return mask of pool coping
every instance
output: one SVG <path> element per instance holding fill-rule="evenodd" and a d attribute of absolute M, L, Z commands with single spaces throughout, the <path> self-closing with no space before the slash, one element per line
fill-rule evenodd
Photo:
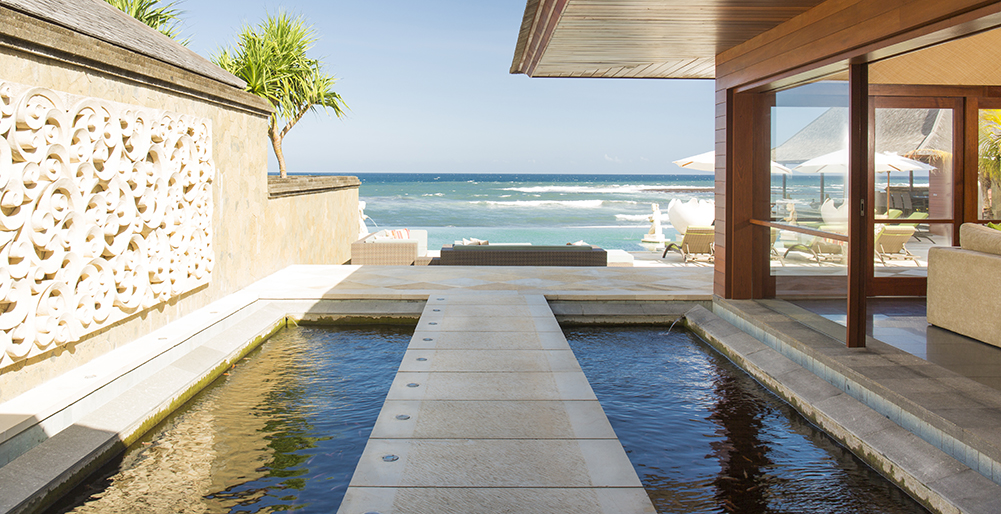
<path fill-rule="evenodd" d="M 336 322 L 376 317 L 386 321 L 417 320 L 429 295 L 423 293 L 377 294 L 332 294 L 303 291 L 300 297 L 285 291 L 273 296 L 252 287 L 222 299 L 51 382 L 30 393 L 60 395 L 62 408 L 19 397 L 0 406 L 0 411 L 19 399 L 48 414 L 34 421 L 35 431 L 25 429 L 20 451 L 11 450 L 13 438 L 4 430 L 0 451 L 21 454 L 0 469 L 0 484 L 6 492 L 0 500 L 0 512 L 31 512 L 44 507 L 142 435 L 289 321 Z M 1001 510 L 1001 487 L 905 429 L 710 310 L 726 315 L 726 306 L 706 295 L 635 294 L 555 291 L 545 296 L 559 322 L 613 324 L 652 322 L 668 323 L 683 317 L 687 325 L 736 364 L 922 503 L 938 512 L 995 512 Z"/>
<path fill-rule="evenodd" d="M 788 357 L 781 351 L 751 335 L 726 319 L 701 307 L 697 307 L 686 313 L 687 327 L 767 388 L 791 405 L 806 418 L 933 512 L 979 513 L 998 512 L 1001 507 L 1001 486 L 895 422 L 846 391 L 834 386 L 827 380 Z"/>

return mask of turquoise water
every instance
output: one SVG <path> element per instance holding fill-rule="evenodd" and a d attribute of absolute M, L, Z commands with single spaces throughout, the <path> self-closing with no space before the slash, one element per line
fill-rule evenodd
<path fill-rule="evenodd" d="M 428 248 L 434 250 L 464 238 L 477 238 L 499 243 L 563 244 L 581 240 L 608 249 L 644 251 L 640 241 L 649 229 L 653 203 L 659 204 L 664 235 L 673 241 L 677 234 L 670 225 L 667 212 L 671 200 L 714 200 L 714 176 L 710 174 L 631 175 L 361 173 L 360 200 L 365 201 L 369 228 L 416 228 L 428 230 Z M 816 174 L 795 174 L 786 176 L 784 187 L 781 174 L 772 176 L 772 198 L 794 202 L 804 216 L 817 215 L 821 198 L 820 176 Z M 823 194 L 839 203 L 844 192 L 841 176 L 826 176 Z"/>
<path fill-rule="evenodd" d="M 357 174 L 362 182 L 359 195 L 367 204 L 365 212 L 371 219 L 368 228 L 418 228 L 428 230 L 428 248 L 433 250 L 463 238 L 485 239 L 493 243 L 563 244 L 581 240 L 608 249 L 643 250 L 639 243 L 650 227 L 651 203 L 658 203 L 663 213 L 663 223 L 667 225 L 666 211 L 671 198 L 713 200 L 713 175 L 574 175 L 458 174 Z M 675 233 L 669 226 L 665 226 L 664 234 L 672 239 Z"/>

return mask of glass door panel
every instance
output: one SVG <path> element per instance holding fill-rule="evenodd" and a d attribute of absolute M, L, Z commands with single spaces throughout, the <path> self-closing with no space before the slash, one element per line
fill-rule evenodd
<path fill-rule="evenodd" d="M 980 220 L 1001 220 L 1001 109 L 979 109 L 978 166 L 978 192 L 977 215 Z"/>
<path fill-rule="evenodd" d="M 801 227 L 806 232 L 771 228 L 771 276 L 827 276 L 840 277 L 839 290 L 844 288 L 847 250 L 844 241 L 824 236 L 829 233 L 835 236 L 847 234 L 847 215 L 844 207 L 846 191 L 845 187 L 848 163 L 848 83 L 842 80 L 824 80 L 775 93 L 769 115 L 771 122 L 771 140 L 770 145 L 771 221 Z"/>
<path fill-rule="evenodd" d="M 950 108 L 904 108 L 876 107 L 875 115 L 874 171 L 871 184 L 874 213 L 874 277 L 927 277 L 927 256 L 929 248 L 936 245 L 952 246 L 952 220 L 954 216 L 954 111 Z"/>

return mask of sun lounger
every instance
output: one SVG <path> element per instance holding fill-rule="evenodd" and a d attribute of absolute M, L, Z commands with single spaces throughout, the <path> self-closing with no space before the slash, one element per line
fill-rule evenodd
<path fill-rule="evenodd" d="M 783 258 L 787 258 L 790 252 L 797 251 L 803 252 L 808 254 L 820 265 L 824 262 L 843 262 L 845 257 L 844 245 L 838 242 L 834 242 L 818 237 L 814 237 L 810 242 L 805 244 L 801 243 L 790 246 L 786 251 Z"/>
<path fill-rule="evenodd" d="M 778 251 L 775 247 L 775 245 L 778 239 L 779 233 L 779 229 L 772 228 L 770 231 L 770 243 L 769 247 L 770 251 L 770 259 L 779 261 L 780 265 L 784 266 L 784 259 L 782 255 Z"/>
<path fill-rule="evenodd" d="M 704 227 L 689 226 L 686 231 L 680 244 L 676 243 L 670 243 L 665 249 L 662 258 L 667 256 L 668 251 L 675 250 L 680 252 L 683 257 L 683 261 L 687 264 L 690 260 L 693 261 L 700 257 L 704 257 L 711 263 L 714 259 L 714 252 L 715 230 L 713 227 Z"/>
<path fill-rule="evenodd" d="M 788 257 L 790 252 L 797 251 L 809 254 L 820 266 L 824 262 L 844 262 L 846 256 L 844 243 L 839 241 L 814 236 L 808 243 L 800 243 L 794 244 L 788 247 L 783 257 Z M 819 230 L 841 234 L 847 231 L 847 226 L 840 225 L 822 225 L 818 227 Z"/>
<path fill-rule="evenodd" d="M 909 227 L 913 227 L 915 230 L 913 237 L 919 241 L 923 238 L 928 240 L 930 242 L 934 242 L 927 225 L 920 225 L 916 223 L 899 224 L 898 226 Z M 911 219 L 920 220 L 928 218 L 928 213 L 924 212 L 912 212 L 906 219 Z"/>
<path fill-rule="evenodd" d="M 882 228 L 876 236 L 874 243 L 874 247 L 876 256 L 885 267 L 887 259 L 896 259 L 917 261 L 917 257 L 907 250 L 905 243 L 915 234 L 915 228 L 906 226 L 895 226 L 887 225 Z"/>

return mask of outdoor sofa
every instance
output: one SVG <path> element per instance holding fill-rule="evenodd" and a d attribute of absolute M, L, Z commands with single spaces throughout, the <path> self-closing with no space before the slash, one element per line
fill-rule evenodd
<path fill-rule="evenodd" d="M 382 230 L 368 235 L 351 244 L 351 265 L 425 265 L 429 263 L 431 258 L 427 256 L 427 230 L 415 230 L 401 229 L 399 230 Z"/>
<path fill-rule="evenodd" d="M 956 332 L 992 345 L 1001 347 L 1001 260 L 1001 231 L 977 224 L 965 223 L 960 228 L 961 247 L 930 247 L 929 254 L 927 292 L 927 320 L 930 324 Z"/>
<path fill-rule="evenodd" d="M 607 266 L 607 253 L 603 248 L 587 245 L 512 245 L 494 244 L 474 245 L 447 245 L 442 248 L 439 261 L 440 265 L 484 266 Z"/>

